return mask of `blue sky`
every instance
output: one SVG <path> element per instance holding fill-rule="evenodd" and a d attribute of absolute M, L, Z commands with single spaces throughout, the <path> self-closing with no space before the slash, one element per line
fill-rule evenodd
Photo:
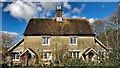
<path fill-rule="evenodd" d="M 87 18 L 92 22 L 97 19 L 101 19 L 101 20 L 109 16 L 114 12 L 118 5 L 118 3 L 116 2 L 65 2 L 59 3 L 55 2 L 49 3 L 43 2 L 45 3 L 28 3 L 20 1 L 16 2 L 4 2 L 0 4 L 1 6 L 0 5 L 0 10 L 2 10 L 2 31 L 5 31 L 10 33 L 11 32 L 16 34 L 17 33 L 19 35 L 23 35 L 25 29 L 28 23 L 28 20 L 33 17 L 48 18 L 54 18 L 55 16 L 55 9 L 58 4 L 61 4 L 62 5 L 63 13 L 63 18 Z"/>

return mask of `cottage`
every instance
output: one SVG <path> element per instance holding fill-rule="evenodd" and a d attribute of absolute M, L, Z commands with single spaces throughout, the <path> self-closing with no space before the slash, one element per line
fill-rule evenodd
<path fill-rule="evenodd" d="M 95 36 L 95 34 L 88 20 L 89 19 L 73 18 L 75 19 L 69 18 L 62 18 L 62 10 L 61 6 L 57 6 L 56 11 L 56 17 L 54 18 L 34 18 L 30 19 L 24 33 L 24 38 L 23 38 L 15 44 L 15 45 L 8 49 L 8 51 L 6 51 L 10 54 L 8 56 L 12 57 L 12 61 L 14 65 L 17 64 L 27 65 L 31 65 L 37 62 L 40 63 L 45 64 L 49 64 L 56 61 L 57 59 L 64 58 L 81 58 L 87 62 L 90 61 L 99 61 L 100 58 L 99 57 L 100 52 L 106 51 L 104 53 L 108 51 L 109 51 L 107 47 L 98 40 Z"/>

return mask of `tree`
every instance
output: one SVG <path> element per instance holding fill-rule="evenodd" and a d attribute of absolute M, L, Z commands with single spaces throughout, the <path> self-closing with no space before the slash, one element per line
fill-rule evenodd
<path fill-rule="evenodd" d="M 103 32 L 104 30 L 103 26 L 104 28 L 104 22 L 101 20 L 95 20 L 91 25 L 94 31 L 97 36 Z"/>
<path fill-rule="evenodd" d="M 119 19 L 120 19 L 119 17 L 120 13 L 119 15 L 119 10 L 117 9 L 120 9 L 120 6 L 119 6 L 112 15 L 108 17 L 101 21 L 96 21 L 92 24 L 93 28 L 95 31 L 97 35 L 97 37 L 100 41 L 101 39 L 101 43 L 102 41 L 108 48 L 112 48 L 110 54 L 109 53 L 109 58 L 108 63 L 114 65 L 120 63 L 120 57 L 119 59 L 120 55 L 120 42 L 119 44 L 120 31 L 119 33 L 120 26 L 119 21 L 120 23 Z M 102 24 L 104 25 L 101 25 Z"/>
<path fill-rule="evenodd" d="M 2 33 L 2 46 L 7 48 L 7 47 L 11 46 L 12 41 L 13 43 L 14 38 L 10 37 L 10 34 Z"/>
<path fill-rule="evenodd" d="M 15 37 L 10 37 L 10 34 L 8 33 L 0 32 L 0 38 L 1 36 L 0 45 L 1 49 L 0 52 L 2 56 L 1 57 L 3 63 L 5 61 L 4 57 L 5 59 L 5 53 L 10 46 L 11 48 L 12 44 L 10 43 L 12 43 Z"/>

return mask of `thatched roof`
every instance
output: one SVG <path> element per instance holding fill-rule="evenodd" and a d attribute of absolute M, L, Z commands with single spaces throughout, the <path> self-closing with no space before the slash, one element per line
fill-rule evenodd
<path fill-rule="evenodd" d="M 56 19 L 57 18 L 33 18 L 31 19 L 30 19 L 24 33 L 25 36 L 34 35 L 34 36 L 39 35 L 95 35 L 93 30 L 90 25 L 89 21 L 86 19 L 76 19 L 78 18 L 74 19 L 70 19 L 64 18 L 61 22 L 57 22 Z"/>

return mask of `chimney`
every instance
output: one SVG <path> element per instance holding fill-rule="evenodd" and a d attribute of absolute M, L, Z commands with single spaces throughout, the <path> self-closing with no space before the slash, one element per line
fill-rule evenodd
<path fill-rule="evenodd" d="M 61 22 L 62 20 L 62 8 L 59 4 L 56 8 L 56 20 L 57 22 Z"/>

